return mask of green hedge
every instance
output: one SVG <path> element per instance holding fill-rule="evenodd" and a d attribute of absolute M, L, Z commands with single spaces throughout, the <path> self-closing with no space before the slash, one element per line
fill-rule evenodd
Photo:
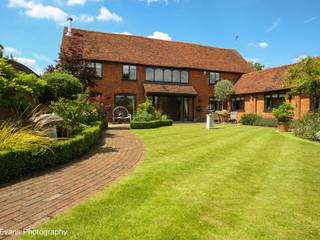
<path fill-rule="evenodd" d="M 258 120 L 262 118 L 262 117 L 254 113 L 248 113 L 250 114 L 245 114 L 241 116 L 240 123 L 242 123 L 244 125 L 254 125 L 254 123 Z"/>
<path fill-rule="evenodd" d="M 171 126 L 173 123 L 173 121 L 168 119 L 166 120 L 162 120 L 144 121 L 131 121 L 130 125 L 132 129 L 141 129 L 156 128 L 164 126 Z"/>
<path fill-rule="evenodd" d="M 255 121 L 253 125 L 258 126 L 274 127 L 277 127 L 278 124 L 276 119 L 272 118 L 260 118 L 262 119 L 257 119 L 256 122 Z"/>
<path fill-rule="evenodd" d="M 79 157 L 89 150 L 98 140 L 101 134 L 101 131 L 105 124 L 98 122 L 94 126 L 87 128 L 77 135 L 67 140 L 60 140 L 53 142 L 49 148 L 47 149 L 21 150 L 5 151 L 0 152 L 0 183 L 6 182 L 10 180 L 18 178 L 36 171 L 42 170 L 70 161 L 75 158 Z"/>

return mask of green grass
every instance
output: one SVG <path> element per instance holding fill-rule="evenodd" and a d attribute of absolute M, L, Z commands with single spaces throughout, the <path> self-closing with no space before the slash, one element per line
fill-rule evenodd
<path fill-rule="evenodd" d="M 214 240 L 289 239 L 320 239 L 320 144 L 299 139 L 289 134 L 280 134 L 274 129 L 246 126 L 219 126 L 209 131 L 199 124 L 180 124 L 172 127 L 146 130 L 135 130 L 136 134 L 144 141 L 147 149 L 147 158 L 135 171 L 92 198 L 43 225 L 40 229 L 63 229 L 68 231 L 66 239 L 162 239 L 205 239 Z M 49 237 L 28 237 L 24 239 L 52 239 Z M 56 239 L 65 239 L 59 235 Z"/>

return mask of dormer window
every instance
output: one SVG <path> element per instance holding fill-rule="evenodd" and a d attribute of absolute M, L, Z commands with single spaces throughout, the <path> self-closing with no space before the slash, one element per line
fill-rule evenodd
<path fill-rule="evenodd" d="M 209 84 L 211 85 L 215 85 L 220 79 L 220 73 L 216 72 L 210 72 L 209 75 Z"/>
<path fill-rule="evenodd" d="M 98 62 L 90 62 L 88 66 L 91 68 L 95 69 L 95 73 L 97 78 L 102 78 L 102 71 L 103 73 L 102 68 L 102 63 Z"/>

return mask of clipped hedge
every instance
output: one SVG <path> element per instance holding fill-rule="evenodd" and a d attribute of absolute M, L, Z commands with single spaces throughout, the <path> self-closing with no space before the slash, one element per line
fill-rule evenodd
<path fill-rule="evenodd" d="M 101 130 L 105 125 L 99 121 L 95 125 L 85 129 L 79 134 L 69 139 L 54 141 L 48 149 L 41 148 L 41 149 L 26 150 L 0 151 L 0 183 L 15 179 L 37 171 L 46 169 L 72 160 L 75 158 L 79 157 L 89 150 L 98 140 L 101 134 Z"/>
<path fill-rule="evenodd" d="M 254 125 L 254 123 L 258 121 L 258 120 L 262 118 L 262 117 L 254 113 L 248 113 L 250 114 L 245 114 L 241 116 L 240 123 L 242 123 L 244 125 Z"/>
<path fill-rule="evenodd" d="M 257 119 L 256 122 L 255 121 L 253 125 L 258 126 L 273 127 L 277 127 L 278 124 L 276 119 L 272 118 L 260 118 L 262 119 Z"/>
<path fill-rule="evenodd" d="M 169 119 L 165 119 L 167 120 L 162 120 L 144 121 L 134 121 L 136 120 L 131 121 L 130 125 L 132 129 L 143 129 L 156 128 L 164 126 L 171 126 L 173 123 L 173 121 Z"/>

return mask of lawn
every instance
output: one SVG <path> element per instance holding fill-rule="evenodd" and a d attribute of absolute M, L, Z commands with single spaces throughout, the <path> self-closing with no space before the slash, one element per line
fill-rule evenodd
<path fill-rule="evenodd" d="M 219 126 L 209 131 L 201 124 L 179 124 L 175 126 L 149 130 L 138 130 L 134 131 L 145 143 L 147 150 L 147 159 L 132 173 L 90 199 L 43 225 L 40 229 L 62 229 L 68 231 L 66 239 L 140 239 L 204 239 L 208 240 L 295 239 L 320 239 L 320 144 L 299 139 L 289 134 L 282 134 L 271 128 L 240 126 Z M 25 236 L 24 239 L 42 239 L 39 236 L 35 237 Z M 61 235 L 56 239 L 64 239 Z M 46 240 L 51 237 L 41 237 Z"/>

